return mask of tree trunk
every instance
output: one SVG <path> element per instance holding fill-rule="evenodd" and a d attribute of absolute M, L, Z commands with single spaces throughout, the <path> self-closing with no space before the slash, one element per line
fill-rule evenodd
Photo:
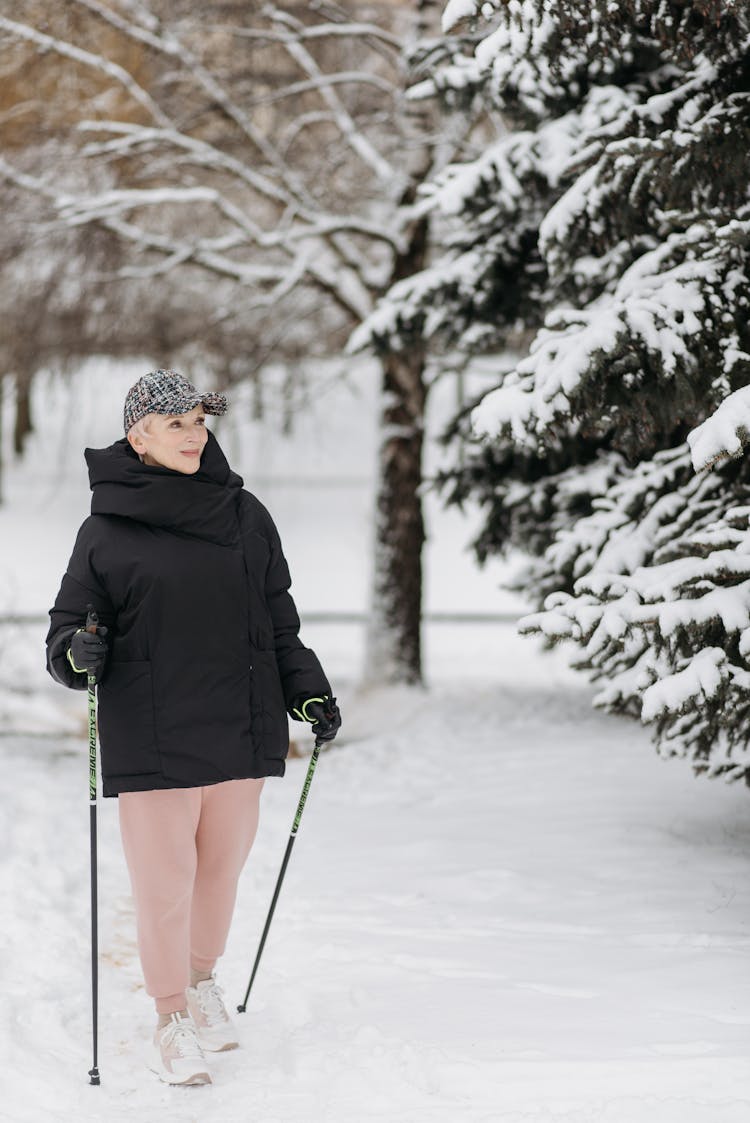
<path fill-rule="evenodd" d="M 22 455 L 26 437 L 31 433 L 33 428 L 31 414 L 31 392 L 32 374 L 26 370 L 19 370 L 16 375 L 16 410 L 13 441 L 14 453 L 18 458 Z"/>
<path fill-rule="evenodd" d="M 383 358 L 377 498 L 376 503 L 374 565 L 371 608 L 366 638 L 365 675 L 367 684 L 421 683 L 422 548 L 425 538 L 421 495 L 423 438 L 426 395 L 424 351 L 419 344 L 407 350 L 390 353 Z M 397 259 L 391 283 L 422 269 L 426 250 L 428 224 L 426 218 L 415 225 L 407 251 Z"/>
<path fill-rule="evenodd" d="M 364 668 L 366 685 L 403 683 L 422 684 L 421 639 L 422 592 L 422 549 L 425 538 L 421 493 L 424 423 L 427 389 L 424 377 L 425 355 L 422 343 L 416 343 L 407 349 L 389 353 L 383 359 L 378 476 L 375 522 L 374 571 L 367 631 Z M 405 100 L 402 110 L 405 136 L 411 139 L 404 152 L 409 181 L 400 203 L 405 206 L 415 201 L 417 188 L 429 173 L 432 160 L 430 141 L 434 110 L 422 102 Z M 426 263 L 429 228 L 427 217 L 413 224 L 405 251 L 396 256 L 388 286 L 423 269 Z M 414 0 L 412 8 L 404 13 L 411 25 L 404 42 L 421 43 L 428 34 L 439 32 L 440 0 Z M 405 86 L 411 85 L 411 77 L 406 75 Z"/>
<path fill-rule="evenodd" d="M 426 390 L 423 378 L 423 353 L 415 351 L 387 356 L 383 366 L 383 404 L 381 418 L 382 439 L 379 452 L 379 488 L 377 498 L 375 559 L 372 608 L 369 617 L 365 671 L 368 684 L 397 683 L 415 684 L 422 681 L 421 652 L 422 568 L 421 552 L 425 537 L 422 507 L 419 490 L 422 474 L 423 420 Z"/>
<path fill-rule="evenodd" d="M 4 402 L 5 375 L 0 372 L 0 506 L 2 506 L 4 501 L 3 493 L 4 481 L 4 428 L 3 424 Z"/>

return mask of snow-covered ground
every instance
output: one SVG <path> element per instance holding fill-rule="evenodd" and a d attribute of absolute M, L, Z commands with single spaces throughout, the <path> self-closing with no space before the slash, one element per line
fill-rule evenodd
<path fill-rule="evenodd" d="M 143 1066 L 140 1052 L 153 1023 L 134 948 L 132 908 L 112 800 L 100 803 L 101 1088 L 89 1087 L 90 1046 L 87 781 L 85 747 L 79 742 L 0 741 L 4 787 L 0 869 L 7 898 L 0 965 L 5 1031 L 1 1118 L 17 1123 L 53 1120 L 186 1120 L 331 1123 L 747 1123 L 750 1111 L 750 896 L 746 869 L 750 844 L 746 790 L 699 782 L 654 755 L 643 732 L 630 722 L 596 715 L 569 671 L 509 633 L 502 636 L 505 671 L 495 683 L 477 673 L 460 682 L 442 682 L 429 694 L 406 690 L 341 699 L 346 722 L 338 748 L 322 754 L 247 1013 L 238 1017 L 244 1048 L 215 1058 L 212 1088 L 166 1089 Z M 292 759 L 285 780 L 266 783 L 259 836 L 242 878 L 235 922 L 219 975 L 233 1004 L 242 998 L 304 777 L 305 760 Z"/>
<path fill-rule="evenodd" d="M 747 790 L 694 779 L 685 765 L 659 760 L 637 723 L 592 712 L 593 689 L 567 668 L 564 651 L 547 654 L 508 624 L 428 625 L 425 640 L 429 690 L 357 690 L 361 636 L 351 625 L 311 624 L 303 632 L 335 679 L 345 723 L 335 748 L 322 753 L 248 1011 L 238 1018 L 244 1048 L 216 1057 L 211 1088 L 168 1089 L 143 1067 L 141 1053 L 153 1020 L 136 957 L 132 906 L 113 800 L 100 801 L 100 1088 L 89 1086 L 90 1039 L 87 764 L 84 697 L 55 686 L 40 668 L 42 627 L 7 628 L 0 649 L 0 700 L 5 728 L 37 730 L 37 736 L 0 736 L 0 865 L 1 1121 L 11 1123 L 142 1120 L 285 1123 L 746 1123 L 750 1117 L 750 825 Z M 293 441 L 240 429 L 230 458 L 279 519 L 301 609 L 365 607 L 373 438 L 343 410 L 331 414 L 343 464 L 338 477 L 314 440 L 313 409 L 308 434 Z M 9 503 L 0 510 L 0 611 L 44 612 L 52 601 L 88 498 L 79 447 L 117 439 L 117 393 L 93 395 L 83 375 L 77 408 L 48 386 L 32 464 L 6 478 Z M 258 837 L 241 882 L 235 922 L 219 975 L 233 1005 L 244 992 L 303 781 L 307 761 L 293 757 L 284 780 L 266 783 Z M 501 611 L 515 602 L 495 590 L 498 570 L 477 574 L 463 548 L 472 528 L 429 506 L 428 607 Z M 316 544 L 309 494 L 293 482 L 303 475 L 340 512 L 334 567 Z M 68 415 L 75 423 L 69 443 L 58 425 Z M 27 637 L 28 648 L 9 650 L 8 636 Z"/>

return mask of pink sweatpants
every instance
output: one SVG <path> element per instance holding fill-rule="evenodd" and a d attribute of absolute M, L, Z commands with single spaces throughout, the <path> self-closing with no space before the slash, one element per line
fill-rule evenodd
<path fill-rule="evenodd" d="M 190 966 L 209 973 L 224 950 L 235 903 L 238 880 L 257 832 L 262 779 L 239 779 L 202 787 L 121 793 L 118 798 L 121 837 L 135 902 L 138 946 L 147 993 L 154 998 L 158 1013 L 171 1013 L 185 1008 L 185 989 L 190 983 Z"/>

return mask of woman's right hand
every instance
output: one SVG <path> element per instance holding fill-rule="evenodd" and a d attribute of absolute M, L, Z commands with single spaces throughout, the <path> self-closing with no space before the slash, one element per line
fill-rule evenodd
<path fill-rule="evenodd" d="M 99 682 L 103 672 L 108 649 L 105 637 L 108 631 L 107 626 L 99 625 L 94 633 L 82 628 L 75 632 L 71 639 L 68 652 L 68 659 L 76 673 L 84 672 L 95 677 L 96 682 Z"/>

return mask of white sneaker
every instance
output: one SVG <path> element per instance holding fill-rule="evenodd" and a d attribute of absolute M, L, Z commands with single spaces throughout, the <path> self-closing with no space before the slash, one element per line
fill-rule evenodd
<path fill-rule="evenodd" d="M 199 982 L 196 987 L 188 987 L 185 992 L 188 1010 L 196 1026 L 198 1039 L 204 1049 L 215 1052 L 235 1048 L 240 1044 L 236 1028 L 228 1014 L 221 996 L 223 992 L 212 975 L 210 979 Z"/>
<path fill-rule="evenodd" d="M 159 1075 L 166 1083 L 183 1085 L 212 1083 L 211 1076 L 197 1035 L 195 1023 L 190 1017 L 184 1017 L 178 1013 L 172 1013 L 169 1023 L 155 1031 L 148 1063 L 148 1067 Z"/>

